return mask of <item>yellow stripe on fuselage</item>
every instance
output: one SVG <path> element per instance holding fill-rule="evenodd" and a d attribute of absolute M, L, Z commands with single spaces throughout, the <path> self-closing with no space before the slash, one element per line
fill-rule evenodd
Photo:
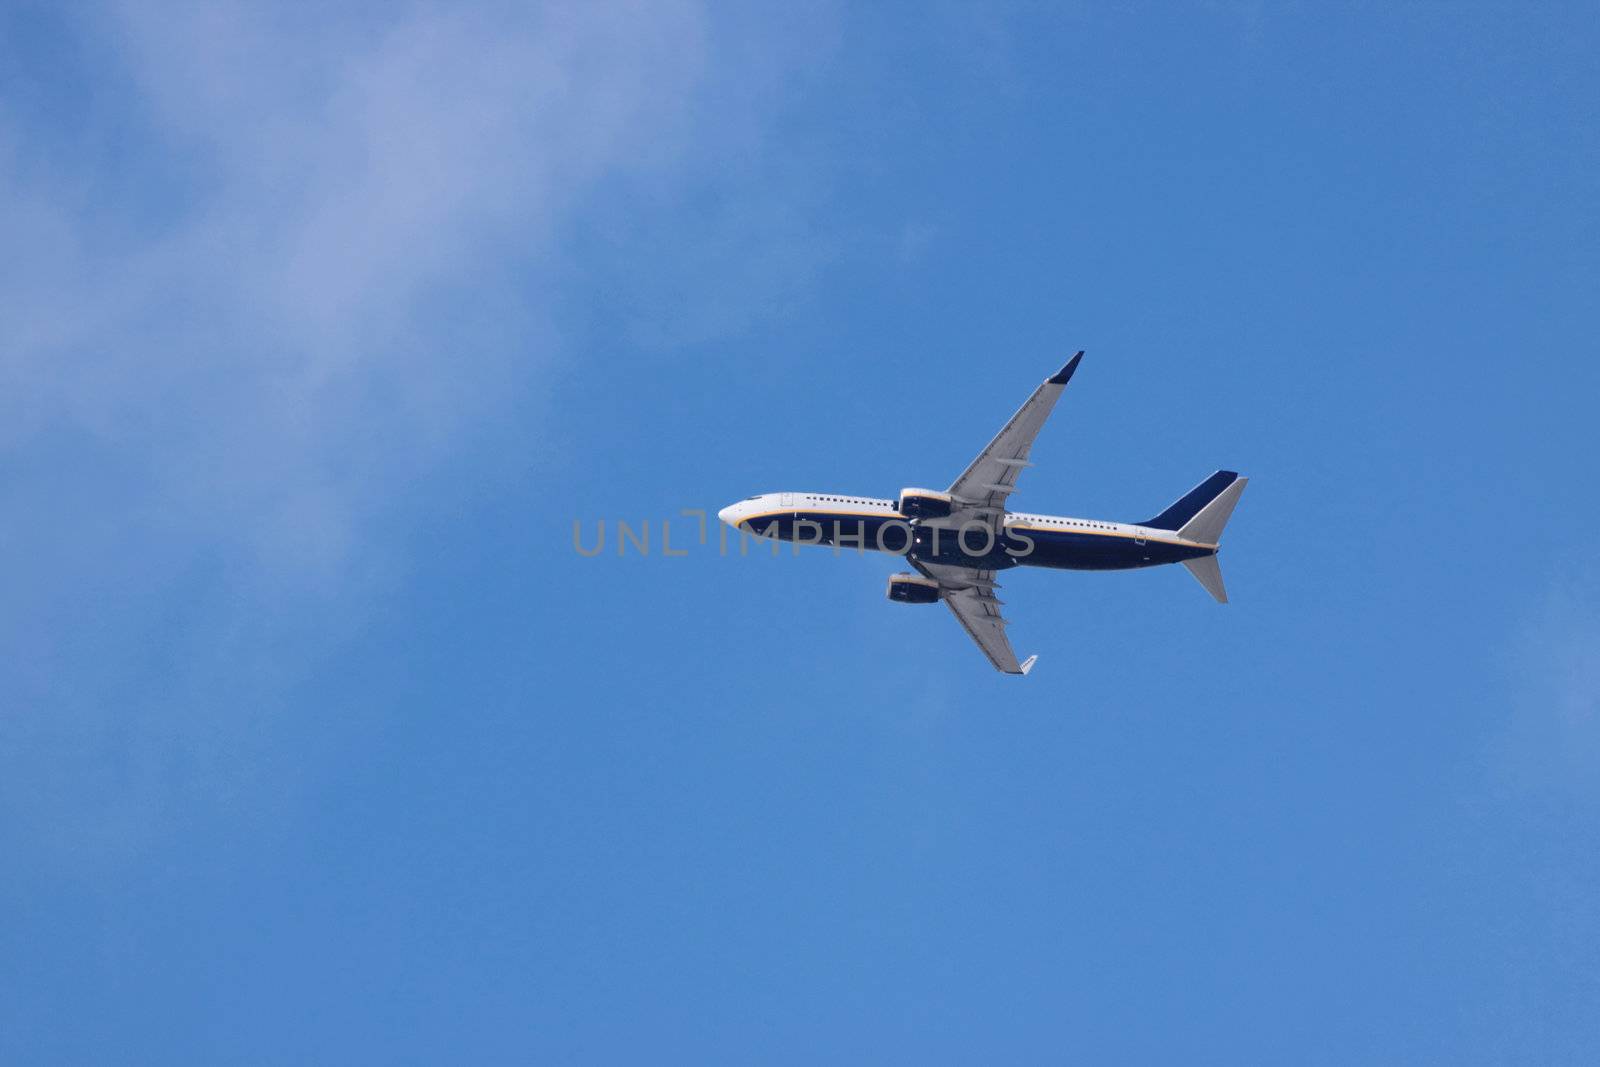
<path fill-rule="evenodd" d="M 1050 533 L 1069 533 L 1081 535 L 1119 538 L 1173 545 L 1183 547 L 1195 547 L 1215 550 L 1219 545 L 1181 540 L 1174 540 L 1118 531 L 1093 530 L 1068 527 L 1009 524 L 1004 529 Z M 740 519 L 739 525 L 775 516 L 817 515 L 832 516 L 872 517 L 909 523 L 904 516 L 890 512 L 841 511 L 817 508 L 790 507 L 761 513 Z"/>
<path fill-rule="evenodd" d="M 1043 532 L 1062 532 L 1094 536 L 1113 537 L 1189 547 L 1216 549 L 1218 545 L 1180 540 L 1173 540 L 1126 532 L 1080 529 L 1071 527 L 1035 526 L 1017 524 L 1005 527 L 1009 529 Z"/>
<path fill-rule="evenodd" d="M 896 513 L 886 512 L 833 511 L 824 509 L 791 507 L 761 513 L 743 518 L 738 521 L 741 525 L 755 520 L 775 516 L 790 516 L 802 513 L 807 514 L 820 514 L 834 516 L 842 515 L 846 516 L 873 517 L 906 522 L 906 518 Z"/>

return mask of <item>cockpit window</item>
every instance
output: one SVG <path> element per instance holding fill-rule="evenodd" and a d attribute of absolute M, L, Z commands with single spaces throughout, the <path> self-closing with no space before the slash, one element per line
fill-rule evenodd
<path fill-rule="evenodd" d="M 746 498 L 747 501 L 752 500 L 757 500 L 761 498 L 759 494 L 758 495 L 754 495 Z"/>

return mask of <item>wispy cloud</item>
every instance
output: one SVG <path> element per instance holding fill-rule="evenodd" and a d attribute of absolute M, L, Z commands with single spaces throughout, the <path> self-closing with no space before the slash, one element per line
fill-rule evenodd
<path fill-rule="evenodd" d="M 153 181 L 131 187 L 100 152 L 41 167 L 28 142 L 52 134 L 10 115 L 5 229 L 10 256 L 6 362 L 14 437 L 66 425 L 151 451 L 171 495 L 277 526 L 305 526 L 311 541 L 337 557 L 351 492 L 372 482 L 372 451 L 413 463 L 505 389 L 507 336 L 532 335 L 516 361 L 538 362 L 549 340 L 538 335 L 549 259 L 573 207 L 601 177 L 662 164 L 682 149 L 687 115 L 704 63 L 703 23 L 696 10 L 679 6 L 579 7 L 516 17 L 505 11 L 468 16 L 422 10 L 391 24 L 278 14 L 237 6 L 129 5 L 109 30 L 135 100 L 99 120 L 101 136 L 126 138 Z M 495 338 L 460 335 L 493 322 Z M 440 323 L 466 297 L 470 313 Z"/>
<path fill-rule="evenodd" d="M 1580 565 L 1570 568 L 1551 588 L 1512 646 L 1517 692 L 1505 744 L 1509 770 L 1518 786 L 1593 802 L 1600 799 L 1600 574 Z"/>
<path fill-rule="evenodd" d="M 803 44 L 770 40 L 772 55 L 722 57 L 717 28 L 695 3 L 383 7 L 333 14 L 275 5 L 177 3 L 100 9 L 53 26 L 79 64 L 0 98 L 0 440 L 11 471 L 3 490 L 6 688 L 21 698 L 3 714 L 7 813 L 60 829 L 146 822 L 176 787 L 249 740 L 251 717 L 278 700 L 339 626 L 327 616 L 312 630 L 278 624 L 320 598 L 347 594 L 385 562 L 368 525 L 386 499 L 508 405 L 538 410 L 542 369 L 563 350 L 554 316 L 568 238 L 606 194 L 629 188 L 643 205 L 669 206 L 708 180 L 725 183 L 707 245 L 719 263 L 733 250 L 794 246 L 751 277 L 790 284 L 816 253 L 804 211 L 741 200 L 718 156 L 722 138 L 759 145 L 761 124 Z M 661 316 L 640 329 L 670 341 L 738 327 L 749 312 L 708 302 L 688 321 Z M 653 296 L 642 290 L 637 313 L 650 321 Z"/>

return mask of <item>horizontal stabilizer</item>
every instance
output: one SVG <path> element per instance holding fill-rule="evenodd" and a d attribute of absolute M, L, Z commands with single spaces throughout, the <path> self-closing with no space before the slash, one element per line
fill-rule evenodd
<path fill-rule="evenodd" d="M 1228 599 L 1216 554 L 1214 554 L 1182 561 L 1184 565 L 1202 586 L 1220 603 L 1227 603 Z"/>
<path fill-rule="evenodd" d="M 1219 542 L 1224 528 L 1234 510 L 1239 498 L 1248 482 L 1247 478 L 1237 477 L 1179 530 L 1179 536 L 1190 541 L 1213 545 Z"/>

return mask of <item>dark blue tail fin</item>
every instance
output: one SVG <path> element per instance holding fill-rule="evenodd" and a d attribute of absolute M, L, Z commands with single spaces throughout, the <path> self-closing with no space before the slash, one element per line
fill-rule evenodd
<path fill-rule="evenodd" d="M 1181 529 L 1202 510 L 1239 479 L 1238 472 L 1218 471 L 1197 486 L 1157 516 L 1140 524 L 1146 527 L 1176 531 Z"/>

